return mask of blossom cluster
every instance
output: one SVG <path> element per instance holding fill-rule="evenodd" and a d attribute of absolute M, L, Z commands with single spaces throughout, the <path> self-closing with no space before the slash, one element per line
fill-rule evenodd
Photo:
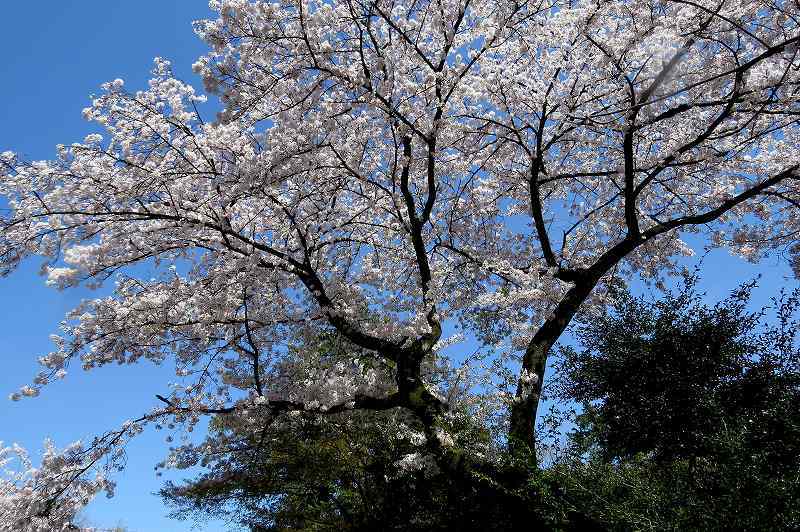
<path fill-rule="evenodd" d="M 76 442 L 62 450 L 57 450 L 51 441 L 46 441 L 41 463 L 35 468 L 27 451 L 19 446 L 2 447 L 0 442 L 0 529 L 24 532 L 47 532 L 59 530 L 76 530 L 75 519 L 78 512 L 84 508 L 97 493 L 104 492 L 109 496 L 113 496 L 115 485 L 99 469 L 89 473 L 94 458 L 81 442 Z"/>

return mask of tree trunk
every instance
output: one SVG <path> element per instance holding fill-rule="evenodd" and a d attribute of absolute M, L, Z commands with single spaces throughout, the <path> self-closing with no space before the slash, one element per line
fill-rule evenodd
<path fill-rule="evenodd" d="M 548 355 L 600 278 L 601 276 L 587 273 L 576 280 L 575 284 L 567 293 L 557 306 L 552 316 L 546 320 L 529 344 L 524 354 L 522 366 L 522 375 L 518 382 L 514 405 L 511 409 L 508 439 L 510 449 L 515 458 L 529 462 L 533 465 L 538 464 L 534 445 L 535 435 L 535 424 L 542 388 Z"/>

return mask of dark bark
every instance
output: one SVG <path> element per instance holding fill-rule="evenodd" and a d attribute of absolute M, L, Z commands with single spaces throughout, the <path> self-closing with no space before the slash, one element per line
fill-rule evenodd
<path fill-rule="evenodd" d="M 511 410 L 509 444 L 514 452 L 521 457 L 525 453 L 534 464 L 536 459 L 533 447 L 535 420 L 541 393 L 548 354 L 593 288 L 596 283 L 585 280 L 573 286 L 558 305 L 552 317 L 546 321 L 534 336 L 527 348 L 523 358 L 523 371 L 535 375 L 534 382 L 525 383 L 521 378 L 517 388 L 514 405 Z"/>
<path fill-rule="evenodd" d="M 537 461 L 534 445 L 535 433 L 535 423 L 549 353 L 578 311 L 600 280 L 606 273 L 640 245 L 644 243 L 644 239 L 629 237 L 624 239 L 600 256 L 591 268 L 559 271 L 556 275 L 560 278 L 573 283 L 573 287 L 568 291 L 556 307 L 551 317 L 546 320 L 536 333 L 527 348 L 523 358 L 522 368 L 526 372 L 535 376 L 532 382 L 527 383 L 520 379 L 510 415 L 509 446 L 515 457 L 535 465 Z"/>

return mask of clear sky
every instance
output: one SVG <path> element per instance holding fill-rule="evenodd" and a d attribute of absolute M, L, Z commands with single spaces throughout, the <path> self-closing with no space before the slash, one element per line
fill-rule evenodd
<path fill-rule="evenodd" d="M 206 50 L 191 31 L 191 22 L 209 14 L 203 0 L 139 0 L 132 2 L 102 0 L 44 1 L 4 2 L 0 49 L 6 51 L 0 69 L 0 150 L 13 150 L 29 160 L 52 158 L 56 144 L 80 141 L 92 128 L 81 119 L 81 111 L 102 82 L 122 77 L 130 91 L 145 87 L 154 56 L 171 59 L 177 75 L 197 86 L 202 85 L 189 69 L 192 62 Z M 31 260 L 12 276 L 0 280 L 0 369 L 0 441 L 17 442 L 37 453 L 45 436 L 53 437 L 58 447 L 116 426 L 150 408 L 170 377 L 169 369 L 149 366 L 104 368 L 85 375 L 75 366 L 65 381 L 49 386 L 40 397 L 13 404 L 4 397 L 30 380 L 37 370 L 36 357 L 53 349 L 47 336 L 55 332 L 62 317 L 83 298 L 97 295 L 84 291 L 59 292 L 45 286 L 38 274 L 39 261 Z M 155 477 L 153 466 L 164 454 L 163 434 L 147 432 L 129 446 L 127 470 L 118 477 L 119 488 L 115 499 L 98 498 L 85 512 L 90 522 L 101 527 L 123 523 L 136 532 L 161 532 L 190 530 L 189 524 L 165 519 L 166 510 L 155 494 L 164 479 Z M 753 266 L 718 250 L 705 259 L 703 287 L 714 301 L 745 280 L 762 273 L 761 289 L 756 293 L 757 303 L 763 303 L 782 286 L 791 289 L 797 285 L 785 264 L 774 258 Z M 200 530 L 223 530 L 221 524 L 207 523 Z"/>

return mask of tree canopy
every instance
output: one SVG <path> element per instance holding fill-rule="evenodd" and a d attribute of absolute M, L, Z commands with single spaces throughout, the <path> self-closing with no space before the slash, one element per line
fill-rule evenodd
<path fill-rule="evenodd" d="M 286 1 L 212 0 L 219 18 L 195 23 L 195 31 L 211 48 L 193 66 L 223 110 L 210 122 L 197 111 L 205 97 L 172 74 L 169 61 L 157 58 L 149 88 L 128 90 L 121 78 L 107 83 L 83 114 L 104 132 L 58 148 L 56 160 L 27 162 L 10 151 L 0 154 L 0 193 L 7 201 L 0 217 L 0 274 L 9 274 L 25 258 L 44 255 L 47 282 L 57 287 L 113 285 L 113 295 L 88 300 L 67 316 L 52 352 L 39 358 L 44 370 L 12 397 L 34 396 L 76 363 L 85 369 L 146 361 L 174 368 L 178 381 L 159 390 L 154 408 L 94 441 L 73 470 L 76 480 L 108 456 L 112 465 L 123 443 L 150 424 L 188 432 L 206 415 L 228 416 L 267 434 L 273 421 L 292 412 L 329 416 L 352 411 L 386 412 L 401 409 L 417 421 L 426 441 L 411 459 L 457 476 L 475 472 L 497 476 L 498 450 L 510 446 L 515 462 L 535 466 L 535 422 L 549 353 L 578 312 L 601 312 L 611 285 L 635 277 L 656 278 L 677 271 L 679 258 L 692 250 L 680 237 L 691 232 L 754 261 L 774 249 L 798 265 L 798 201 L 798 7 L 792 3 L 757 0 L 698 2 L 675 0 L 540 3 L 501 0 L 409 1 Z M 54 490 L 36 483 L 41 506 L 12 504 L 19 482 L 4 487 L 3 516 L 47 513 L 69 490 Z M 317 364 L 297 348 L 332 332 L 341 338 L 351 356 L 331 366 Z M 465 411 L 490 432 L 485 450 L 459 448 L 451 419 Z M 201 448 L 177 446 L 167 463 L 191 465 L 204 457 Z M 449 364 L 447 347 L 458 342 L 477 345 L 475 357 Z M 154 277 L 141 275 L 141 264 L 157 270 Z"/>
<path fill-rule="evenodd" d="M 565 347 L 559 357 L 559 381 L 553 386 L 555 396 L 581 404 L 568 445 L 552 469 L 571 502 L 612 529 L 695 530 L 791 530 L 800 526 L 800 448 L 800 346 L 798 342 L 798 291 L 777 297 L 771 310 L 749 311 L 751 284 L 745 285 L 726 300 L 711 307 L 696 289 L 696 279 L 691 277 L 681 291 L 654 302 L 622 292 L 609 313 L 578 327 L 581 349 Z"/>

